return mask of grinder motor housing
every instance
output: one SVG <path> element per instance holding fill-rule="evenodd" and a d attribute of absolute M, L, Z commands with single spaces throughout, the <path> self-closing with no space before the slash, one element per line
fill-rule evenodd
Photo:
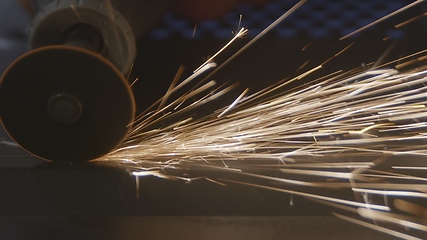
<path fill-rule="evenodd" d="M 36 14 L 29 32 L 29 44 L 31 49 L 52 45 L 63 44 L 75 45 L 82 47 L 89 48 L 94 46 L 81 44 L 84 41 L 94 41 L 99 40 L 93 38 L 102 37 L 99 48 L 91 48 L 112 62 L 124 73 L 129 70 L 134 60 L 136 51 L 135 39 L 139 38 L 146 32 L 163 16 L 169 5 L 169 0 L 32 0 Z M 87 39 L 70 39 L 73 31 L 81 31 L 81 34 L 74 33 L 76 38 L 81 37 L 87 37 Z M 84 36 L 86 31 L 87 36 Z"/>

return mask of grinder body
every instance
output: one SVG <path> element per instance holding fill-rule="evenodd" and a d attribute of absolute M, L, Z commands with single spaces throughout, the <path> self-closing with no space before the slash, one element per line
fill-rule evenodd
<path fill-rule="evenodd" d="M 0 81 L 0 115 L 1 123 L 12 139 L 29 152 L 43 159 L 59 162 L 77 162 L 88 161 L 102 157 L 116 148 L 125 138 L 132 124 L 135 114 L 135 105 L 133 95 L 125 76 L 133 63 L 136 51 L 136 39 L 149 29 L 163 14 L 168 8 L 168 0 L 32 0 L 35 14 L 29 34 L 30 51 L 13 62 L 5 72 Z"/>

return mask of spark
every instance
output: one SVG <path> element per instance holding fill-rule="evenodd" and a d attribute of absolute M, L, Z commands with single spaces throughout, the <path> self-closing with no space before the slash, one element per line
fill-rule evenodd
<path fill-rule="evenodd" d="M 395 196 L 399 196 L 416 197 L 427 198 L 427 194 L 423 193 L 406 191 L 389 191 L 377 190 L 367 189 L 353 188 L 351 189 L 355 192 L 360 192 L 374 194 L 386 195 Z"/>
<path fill-rule="evenodd" d="M 134 67 L 134 63 L 132 63 L 130 68 L 127 74 L 126 79 L 129 80 L 130 78 L 130 76 L 132 72 Z"/>
<path fill-rule="evenodd" d="M 139 80 L 139 78 L 135 78 L 135 79 L 129 86 L 131 89 Z"/>
<path fill-rule="evenodd" d="M 240 29 L 241 27 L 242 19 L 243 17 L 241 13 L 239 16 L 238 28 L 236 29 Z"/>
<path fill-rule="evenodd" d="M 369 204 L 361 203 L 354 201 L 344 200 L 346 199 L 333 198 L 320 195 L 301 192 L 278 188 L 261 185 L 254 184 L 246 182 L 242 182 L 231 180 L 224 179 L 222 180 L 226 181 L 243 185 L 251 186 L 270 190 L 288 193 L 307 197 L 326 201 L 338 203 L 353 206 L 365 208 L 364 207 L 371 209 L 375 209 L 379 210 L 388 211 L 390 210 L 390 208 L 386 206 L 377 205 L 373 204 Z"/>
<path fill-rule="evenodd" d="M 333 73 L 310 85 L 280 92 L 287 83 L 279 83 L 267 90 L 248 95 L 247 89 L 230 105 L 199 119 L 187 118 L 181 119 L 174 116 L 181 111 L 193 112 L 218 94 L 226 94 L 218 87 L 216 93 L 210 92 L 195 103 L 184 105 L 178 112 L 174 112 L 176 105 L 181 103 L 180 97 L 158 110 L 146 115 L 142 125 L 136 125 L 122 147 L 99 161 L 132 170 L 134 176 L 141 177 L 146 175 L 167 179 L 191 181 L 203 179 L 217 184 L 234 183 L 297 195 L 341 206 L 341 210 L 360 208 L 382 211 L 391 211 L 388 202 L 390 197 L 402 199 L 425 199 L 427 195 L 426 179 L 421 176 L 402 174 L 392 171 L 406 171 L 405 157 L 418 162 L 415 169 L 424 169 L 427 152 L 423 144 L 414 144 L 414 140 L 420 143 L 427 141 L 427 126 L 423 120 L 427 115 L 426 99 L 427 67 L 420 67 L 416 69 L 400 72 L 394 69 L 375 69 Z M 167 174 L 167 169 L 184 170 L 210 169 L 216 171 L 225 171 L 251 180 L 245 181 L 204 176 L 193 178 Z M 341 198 L 332 194 L 326 195 L 317 192 L 321 189 L 347 189 L 353 192 L 355 200 Z M 208 83 L 187 94 L 185 98 L 201 94 L 213 86 Z M 145 132 L 146 126 L 153 123 L 173 120 L 171 124 Z M 405 207 L 408 217 L 417 218 L 414 214 L 416 207 Z M 391 234 L 396 231 L 377 226 L 379 230 Z M 405 226 L 411 224 L 402 220 L 391 223 Z M 281 170 L 278 176 L 268 175 L 273 170 Z M 397 201 L 398 208 L 412 204 Z M 273 187 L 270 182 L 282 183 L 284 187 Z M 304 76 L 308 72 L 287 80 L 293 81 Z M 293 188 L 302 188 L 306 191 L 298 190 Z M 380 197 L 384 202 L 377 202 Z"/>
<path fill-rule="evenodd" d="M 200 70 L 205 66 L 210 63 L 220 54 L 226 49 L 239 38 L 247 34 L 248 30 L 244 28 L 241 28 L 230 41 L 221 48 L 218 52 L 208 59 L 208 60 L 195 70 L 192 72 L 194 73 L 198 72 Z"/>
<path fill-rule="evenodd" d="M 122 154 L 135 158 L 145 155 L 149 158 L 155 158 L 165 154 L 173 153 L 182 158 L 190 159 L 194 156 L 203 156 L 210 152 L 210 158 L 229 156 L 240 159 L 258 156 L 263 152 L 272 159 L 285 156 L 324 156 L 341 155 L 348 152 L 370 153 L 374 155 L 390 154 L 426 155 L 427 152 L 410 145 L 406 146 L 401 149 L 383 149 L 384 143 L 403 142 L 416 138 L 422 140 L 427 138 L 418 131 L 406 136 L 393 135 L 404 130 L 408 131 L 412 126 L 399 124 L 399 122 L 417 119 L 427 116 L 423 98 L 424 94 L 422 89 L 415 90 L 420 94 L 414 94 L 414 90 L 408 87 L 424 83 L 427 74 L 425 70 L 418 73 L 419 77 L 408 82 L 408 73 L 399 73 L 394 70 L 382 71 L 375 70 L 344 78 L 334 78 L 337 82 L 328 79 L 313 86 L 302 90 L 297 94 L 292 93 L 281 95 L 271 99 L 264 96 L 265 100 L 257 103 L 258 97 L 256 93 L 242 100 L 247 90 L 230 105 L 215 116 L 208 116 L 197 121 L 182 122 L 172 126 L 170 131 L 159 129 L 156 135 L 144 134 L 138 136 L 137 148 L 117 150 L 112 157 Z M 155 150 L 151 156 L 143 145 L 157 145 L 165 142 L 169 141 L 168 149 L 163 152 Z M 143 124 L 154 120 L 154 116 L 159 116 L 159 112 L 166 112 L 180 101 L 175 101 L 147 117 Z M 187 98 L 198 94 L 213 86 L 209 84 L 187 95 Z M 138 133 L 143 127 L 137 125 L 130 135 Z M 413 127 L 425 131 L 427 126 L 420 124 Z M 185 142 L 186 148 L 183 153 L 178 146 Z M 173 113 L 168 113 L 165 118 L 172 118 Z M 345 85 L 353 81 L 357 83 Z M 209 98 L 216 96 L 209 94 Z M 254 155 L 253 150 L 259 152 Z M 138 137 L 147 136 L 147 139 Z M 188 108 L 195 106 L 189 104 Z M 413 103 L 418 100 L 418 104 Z"/>
<path fill-rule="evenodd" d="M 304 68 L 310 61 L 311 60 L 308 60 L 302 64 L 297 70 L 296 72 L 297 72 Z"/>
<path fill-rule="evenodd" d="M 192 37 L 194 38 L 197 30 L 198 25 L 196 22 L 193 29 Z"/>
<path fill-rule="evenodd" d="M 301 0 L 276 20 L 268 26 L 262 31 L 241 48 L 229 58 L 220 66 L 214 71 L 205 78 L 206 79 L 210 78 L 211 76 L 220 70 L 225 66 L 232 61 L 256 42 L 263 37 L 288 17 L 309 0 Z"/>
<path fill-rule="evenodd" d="M 427 232 L 427 225 L 423 224 L 416 223 L 417 219 L 410 218 L 401 214 L 396 214 L 378 211 L 370 209 L 370 210 L 360 208 L 358 211 L 359 215 L 365 218 L 368 218 L 377 221 L 381 221 L 394 223 L 402 226 L 419 230 Z"/>
<path fill-rule="evenodd" d="M 321 176 L 337 178 L 350 179 L 351 177 L 351 173 L 344 173 L 328 171 L 320 171 L 318 170 L 314 171 L 306 170 L 288 169 L 281 169 L 281 171 L 286 173 L 303 174 L 313 176 Z"/>
<path fill-rule="evenodd" d="M 425 61 L 427 60 L 427 56 L 422 56 L 424 57 L 421 57 L 414 59 L 410 61 L 409 61 L 396 65 L 396 69 L 400 70 L 401 69 L 405 67 L 407 67 L 413 64 Z"/>
<path fill-rule="evenodd" d="M 206 180 L 222 186 L 227 187 L 228 185 L 224 183 L 218 181 L 210 178 L 205 178 Z"/>
<path fill-rule="evenodd" d="M 347 50 L 352 46 L 353 46 L 355 42 L 353 42 L 347 46 L 343 49 L 328 59 L 321 64 L 319 65 L 323 66 L 324 65 L 333 59 L 337 57 L 343 53 Z"/>
<path fill-rule="evenodd" d="M 310 42 L 304 46 L 301 50 L 302 52 L 306 50 L 313 42 L 312 40 L 311 42 Z"/>
<path fill-rule="evenodd" d="M 163 97 L 161 102 L 159 106 L 159 109 L 163 108 L 166 102 L 170 96 L 172 92 L 172 88 L 173 90 L 177 84 L 179 80 L 183 74 L 185 67 L 181 65 L 178 70 L 171 84 L 164 97 Z"/>
<path fill-rule="evenodd" d="M 205 180 L 225 187 L 231 184 L 250 186 L 304 197 L 359 216 L 362 220 L 334 213 L 339 218 L 392 235 L 408 239 L 420 239 L 410 230 L 407 234 L 379 224 L 384 222 L 422 232 L 426 232 L 427 207 L 416 204 L 413 200 L 424 201 L 427 196 L 425 172 L 427 168 L 425 143 L 427 139 L 427 86 L 427 66 L 423 65 L 414 67 L 414 62 L 419 63 L 427 59 L 427 49 L 381 64 L 385 55 L 381 56 L 378 61 L 346 72 L 339 70 L 314 80 L 309 84 L 286 90 L 289 84 L 307 77 L 351 47 L 351 43 L 318 66 L 254 93 L 244 90 L 231 104 L 199 117 L 192 116 L 208 103 L 230 92 L 235 86 L 217 86 L 215 81 L 204 82 L 204 78 L 190 91 L 174 99 L 172 94 L 217 65 L 213 61 L 225 48 L 220 51 L 194 71 L 191 76 L 179 83 L 181 67 L 164 96 L 138 117 L 126 140 L 118 149 L 96 162 L 126 168 L 135 177 L 138 185 L 140 177 L 152 176 L 164 179 L 186 181 Z M 214 170 L 206 172 L 227 172 L 227 176 L 236 176 L 240 178 L 190 175 L 198 170 Z M 261 37 L 265 30 L 212 72 L 217 71 Z M 306 1 L 302 1 L 266 29 L 268 31 Z M 352 197 L 345 198 L 339 195 L 344 191 L 352 192 Z M 389 14 L 367 27 L 393 15 Z M 421 2 L 417 1 L 402 9 Z M 174 174 L 167 173 L 172 169 Z"/>
<path fill-rule="evenodd" d="M 233 103 L 229 105 L 230 106 L 226 108 L 222 113 L 218 115 L 218 119 L 219 118 L 223 116 L 239 103 L 240 100 L 248 93 L 249 89 L 247 88 Z"/>
<path fill-rule="evenodd" d="M 424 2 L 424 0 L 418 0 L 401 8 L 387 15 L 360 28 L 340 38 L 340 40 L 343 40 L 348 38 L 362 31 L 379 23 L 400 13 L 412 7 L 421 3 L 422 2 Z"/>
<path fill-rule="evenodd" d="M 423 167 L 409 166 L 392 166 L 392 168 L 396 169 L 400 169 L 415 170 L 427 170 L 427 167 Z"/>
<path fill-rule="evenodd" d="M 412 18 L 396 25 L 395 24 L 395 28 L 400 28 L 415 21 L 420 19 L 426 16 L 427 16 L 427 12 L 426 12 L 422 14 Z"/>

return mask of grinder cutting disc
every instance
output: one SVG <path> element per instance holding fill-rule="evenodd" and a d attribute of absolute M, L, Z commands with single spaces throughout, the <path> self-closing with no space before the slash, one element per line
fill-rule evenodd
<path fill-rule="evenodd" d="M 75 162 L 92 160 L 103 156 L 118 146 L 124 139 L 134 118 L 135 109 L 134 98 L 127 82 L 122 73 L 111 63 L 100 55 L 82 48 L 61 45 L 44 47 L 33 50 L 25 54 L 15 61 L 5 72 L 0 82 L 0 118 L 5 129 L 16 142 L 29 152 L 43 159 L 62 162 Z"/>

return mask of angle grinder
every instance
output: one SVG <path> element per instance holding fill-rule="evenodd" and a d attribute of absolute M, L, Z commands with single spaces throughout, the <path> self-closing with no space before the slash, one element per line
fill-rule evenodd
<path fill-rule="evenodd" d="M 153 24 L 162 17 L 169 4 L 169 0 L 34 0 L 31 1 L 35 14 L 29 34 L 30 51 L 21 56 L 10 65 L 0 80 L 0 117 L 4 128 L 15 142 L 32 154 L 40 158 L 57 162 L 83 162 L 99 158 L 114 150 L 125 138 L 133 122 L 135 113 L 135 101 L 126 76 L 136 56 L 136 39 L 149 30 Z"/>

